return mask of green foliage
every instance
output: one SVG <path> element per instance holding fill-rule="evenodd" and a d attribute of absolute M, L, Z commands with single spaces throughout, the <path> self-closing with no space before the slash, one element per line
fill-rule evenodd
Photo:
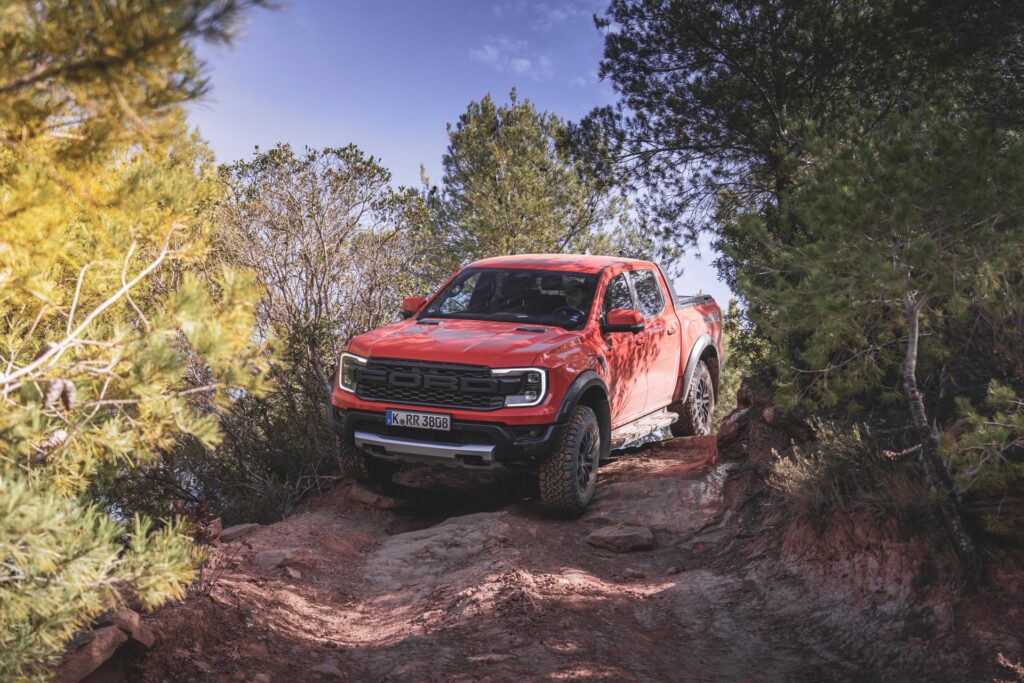
<path fill-rule="evenodd" d="M 745 313 L 735 299 L 730 299 L 723 315 L 723 342 L 724 362 L 717 393 L 715 411 L 715 423 L 718 424 L 737 407 L 737 392 L 740 388 L 744 379 L 763 381 L 763 377 L 759 376 L 758 369 L 764 366 L 769 347 L 759 335 L 753 334 Z"/>
<path fill-rule="evenodd" d="M 607 177 L 593 172 L 592 167 L 575 154 L 566 123 L 553 114 L 537 111 L 529 100 L 520 100 L 513 89 L 508 105 L 497 105 L 488 94 L 480 101 L 471 103 L 455 125 L 448 125 L 449 145 L 443 160 L 443 189 L 431 191 L 430 198 L 435 220 L 434 237 L 452 256 L 451 268 L 465 261 L 506 254 L 575 252 L 584 253 L 651 252 L 652 244 L 629 226 L 629 206 L 623 189 Z M 596 146 L 600 141 L 591 139 L 587 145 Z"/>
<path fill-rule="evenodd" d="M 274 390 L 264 396 L 242 395 L 216 416 L 224 439 L 209 453 L 195 437 L 180 439 L 158 463 L 131 471 L 111 469 L 104 478 L 105 499 L 125 512 L 142 511 L 158 515 L 176 507 L 219 514 L 226 521 L 273 521 L 290 512 L 305 493 L 319 490 L 338 476 L 332 437 L 327 421 L 327 399 L 333 383 L 333 367 L 341 349 L 353 335 L 396 321 L 402 296 L 425 292 L 442 276 L 434 245 L 423 239 L 422 226 L 427 222 L 424 200 L 415 192 L 391 186 L 391 174 L 375 159 L 354 146 L 296 151 L 283 143 L 221 168 L 220 176 L 229 192 L 215 210 L 219 224 L 209 264 L 231 264 L 250 268 L 264 292 L 255 309 L 257 336 L 273 341 L 274 352 L 269 361 Z"/>
<path fill-rule="evenodd" d="M 749 364 L 735 353 L 735 337 L 740 333 L 739 312 L 736 300 L 730 299 L 727 309 L 723 315 L 723 339 L 722 344 L 725 361 L 719 382 L 715 408 L 715 423 L 718 424 L 736 408 L 737 399 L 736 394 L 741 385 L 744 376 L 744 372 L 749 370 Z"/>
<path fill-rule="evenodd" d="M 631 175 L 650 195 L 650 219 L 654 227 L 691 241 L 702 231 L 711 231 L 729 250 L 717 263 L 725 279 L 753 310 L 761 306 L 736 284 L 737 276 L 759 272 L 748 259 L 764 262 L 762 240 L 748 240 L 746 231 L 721 232 L 740 214 L 757 214 L 772 245 L 793 246 L 802 240 L 803 228 L 780 212 L 780 201 L 802 183 L 803 173 L 817 161 L 808 143 L 821 138 L 856 138 L 872 134 L 880 117 L 944 89 L 1005 126 L 1021 124 L 1021 73 L 1013 59 L 1024 23 L 1024 5 L 993 0 L 918 0 L 810 2 L 783 0 L 653 0 L 646 2 L 613 0 L 597 24 L 605 31 L 605 52 L 599 73 L 619 92 L 618 104 L 592 112 L 589 125 L 611 131 L 615 158 L 626 164 Z"/>
<path fill-rule="evenodd" d="M 95 614 L 118 602 L 124 589 L 131 589 L 143 606 L 150 607 L 183 595 L 182 585 L 191 579 L 192 543 L 178 524 L 165 525 L 154 533 L 149 522 L 136 517 L 128 529 L 95 508 L 58 494 L 44 481 L 0 478 L 0 557 L 6 558 L 0 572 L 0 665 L 4 680 L 45 676 L 44 665 L 58 655 L 81 623 L 83 614 Z"/>
<path fill-rule="evenodd" d="M 1020 283 L 1024 236 L 1024 145 L 1016 135 L 994 129 L 983 119 L 956 116 L 943 109 L 921 108 L 908 116 L 894 115 L 870 138 L 831 143 L 817 148 L 818 166 L 786 206 L 804 228 L 803 244 L 787 248 L 775 244 L 767 263 L 753 263 L 757 276 L 740 275 L 737 282 L 762 306 L 750 315 L 774 344 L 780 366 L 780 387 L 791 402 L 802 398 L 826 406 L 863 395 L 893 379 L 907 355 L 907 307 L 916 307 L 926 326 L 948 314 L 962 313 L 968 303 L 1002 298 L 1013 281 Z M 767 249 L 772 245 L 760 219 L 748 217 L 743 224 Z M 938 339 L 932 340 L 933 353 L 942 354 Z"/>
<path fill-rule="evenodd" d="M 990 384 L 984 406 L 976 409 L 965 397 L 958 397 L 957 404 L 966 423 L 966 432 L 957 439 L 948 438 L 944 440 L 942 453 L 951 464 L 959 487 L 966 492 L 991 497 L 1004 496 L 1018 488 L 1024 479 L 1024 398 L 1008 386 L 994 381 Z M 999 524 L 998 509 L 988 523 L 993 526 Z"/>
<path fill-rule="evenodd" d="M 248 1 L 139 1 L 131 2 L 8 2 L 0 5 L 0 506 L 0 611 L 2 676 L 44 676 L 44 667 L 61 654 L 62 641 L 121 595 L 120 588 L 134 589 L 147 607 L 179 595 L 194 566 L 185 540 L 174 522 L 153 533 L 149 521 L 136 520 L 122 549 L 126 530 L 89 505 L 81 495 L 97 472 L 115 462 L 130 468 L 149 462 L 184 433 L 209 446 L 220 439 L 215 419 L 196 407 L 199 399 L 212 407 L 226 405 L 229 392 L 260 392 L 262 361 L 250 335 L 258 292 L 249 275 L 227 268 L 200 278 L 190 274 L 205 258 L 210 227 L 205 211 L 222 190 L 202 144 L 185 130 L 180 104 L 203 92 L 205 84 L 191 43 L 198 38 L 226 42 Z M 186 385 L 184 376 L 201 372 L 206 382 Z"/>
<path fill-rule="evenodd" d="M 793 3 L 786 0 L 654 0 L 647 2 L 613 1 L 598 25 L 607 30 L 601 73 L 620 93 L 618 105 L 593 112 L 587 126 L 611 131 L 616 155 L 651 196 L 649 219 L 689 243 L 708 231 L 722 255 L 715 265 L 745 304 L 751 338 L 762 338 L 764 355 L 753 354 L 756 374 L 774 381 L 783 405 L 852 413 L 867 419 L 909 418 L 922 449 L 920 465 L 942 500 L 940 511 L 963 564 L 972 573 L 975 554 L 929 428 L 934 417 L 950 418 L 951 396 L 972 394 L 991 379 L 1012 379 L 1024 364 L 1020 341 L 1024 312 L 1022 150 L 1024 75 L 1016 58 L 1024 31 L 1024 4 L 984 0 L 895 0 L 888 2 Z"/>
<path fill-rule="evenodd" d="M 808 446 L 795 446 L 772 463 L 768 479 L 768 488 L 780 496 L 779 501 L 795 516 L 810 521 L 820 520 L 823 516 L 839 511 L 867 510 L 903 517 L 921 512 L 928 504 L 928 493 L 914 467 L 909 468 L 904 456 L 884 450 L 875 434 L 865 425 L 846 425 L 818 420 L 812 424 L 818 441 Z"/>

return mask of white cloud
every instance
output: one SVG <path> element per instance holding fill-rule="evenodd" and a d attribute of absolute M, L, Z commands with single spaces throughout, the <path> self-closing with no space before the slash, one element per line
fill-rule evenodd
<path fill-rule="evenodd" d="M 500 36 L 489 40 L 479 48 L 470 50 L 470 58 L 477 63 L 502 73 L 511 73 L 538 81 L 549 80 L 554 74 L 553 64 L 546 55 L 537 53 L 526 41 L 514 40 L 504 36 Z"/>
<path fill-rule="evenodd" d="M 579 88 L 584 88 L 599 84 L 599 78 L 596 71 L 590 71 L 584 76 L 577 76 L 570 79 L 569 83 L 572 87 Z"/>
<path fill-rule="evenodd" d="M 530 29 L 534 31 L 547 31 L 569 20 L 584 20 L 589 21 L 589 17 L 596 13 L 601 13 L 605 8 L 606 0 L 507 0 L 499 4 L 492 5 L 492 13 L 497 18 L 526 18 Z"/>

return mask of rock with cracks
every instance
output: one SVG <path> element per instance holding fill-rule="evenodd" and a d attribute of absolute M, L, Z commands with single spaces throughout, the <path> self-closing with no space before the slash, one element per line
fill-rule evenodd
<path fill-rule="evenodd" d="M 586 538 L 587 542 L 595 546 L 621 553 L 647 549 L 654 545 L 654 534 L 649 528 L 636 526 L 615 526 L 613 527 L 606 527 L 593 532 Z"/>
<path fill-rule="evenodd" d="M 156 636 L 152 630 L 143 622 L 141 616 L 132 609 L 121 608 L 112 611 L 103 616 L 99 621 L 100 626 L 116 626 L 126 633 L 133 642 L 146 648 L 150 648 L 155 644 Z"/>

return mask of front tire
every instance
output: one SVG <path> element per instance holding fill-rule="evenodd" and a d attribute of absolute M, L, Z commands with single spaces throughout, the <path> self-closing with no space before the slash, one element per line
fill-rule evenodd
<path fill-rule="evenodd" d="M 570 516 L 582 514 L 592 500 L 596 487 L 597 469 L 601 451 L 601 432 L 596 415 L 589 406 L 575 406 L 554 450 L 541 461 L 539 471 L 539 486 L 541 503 L 549 512 Z"/>
<path fill-rule="evenodd" d="M 401 466 L 400 464 L 385 461 L 367 454 L 361 449 L 353 445 L 347 445 L 339 436 L 334 435 L 334 447 L 337 461 L 342 475 L 356 480 L 379 484 L 388 483 Z"/>
<path fill-rule="evenodd" d="M 687 396 L 680 402 L 672 406 L 668 409 L 679 414 L 679 418 L 671 427 L 671 431 L 674 436 L 701 436 L 711 434 L 714 417 L 715 400 L 714 387 L 709 369 L 704 361 L 699 361 L 693 375 Z"/>

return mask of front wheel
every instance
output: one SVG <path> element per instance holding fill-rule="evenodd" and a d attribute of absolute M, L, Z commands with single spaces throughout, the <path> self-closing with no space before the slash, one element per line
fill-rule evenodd
<path fill-rule="evenodd" d="M 367 454 L 361 449 L 353 445 L 346 445 L 342 439 L 335 434 L 334 439 L 334 447 L 337 461 L 342 474 L 352 479 L 374 483 L 381 484 L 390 482 L 391 478 L 399 469 L 401 465 L 376 458 Z"/>
<path fill-rule="evenodd" d="M 711 434 L 714 416 L 715 399 L 713 382 L 709 369 L 704 361 L 699 361 L 695 369 L 687 396 L 681 401 L 668 409 L 679 414 L 679 419 L 671 427 L 672 435 L 677 436 L 699 436 Z"/>
<path fill-rule="evenodd" d="M 592 500 L 596 486 L 597 468 L 601 450 L 601 440 L 599 424 L 595 413 L 589 406 L 576 406 L 573 411 L 554 451 L 541 461 L 539 471 L 539 484 L 541 504 L 549 511 L 559 514 L 575 516 L 581 514 Z"/>

